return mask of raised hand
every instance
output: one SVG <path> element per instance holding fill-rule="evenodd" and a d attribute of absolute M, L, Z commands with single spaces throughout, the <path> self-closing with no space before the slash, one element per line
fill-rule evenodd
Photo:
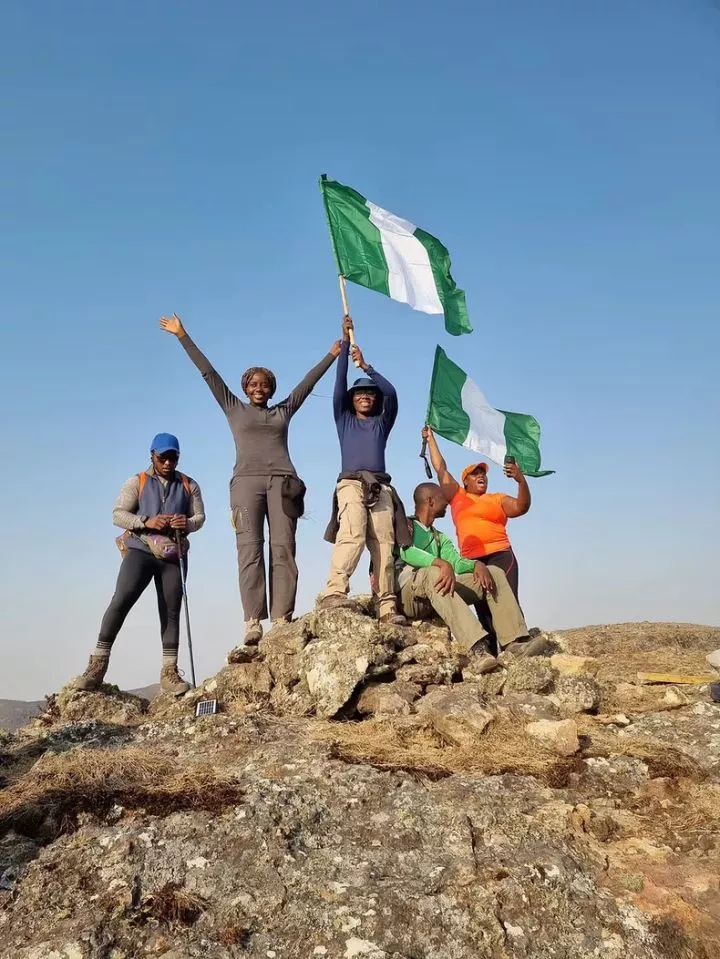
<path fill-rule="evenodd" d="M 362 353 L 359 347 L 356 345 L 351 348 L 351 353 L 352 359 L 356 366 L 364 371 L 368 369 L 368 365 L 365 361 Z"/>
<path fill-rule="evenodd" d="M 520 483 L 524 477 L 521 469 L 516 462 L 511 463 L 505 463 L 504 468 L 504 474 L 509 478 L 511 478 Z"/>
<path fill-rule="evenodd" d="M 180 338 L 186 335 L 186 332 L 180 319 L 175 312 L 171 317 L 161 317 L 160 322 L 160 328 Z"/>
<path fill-rule="evenodd" d="M 342 347 L 342 341 L 337 339 L 332 345 L 329 352 L 336 358 L 340 355 Z"/>
<path fill-rule="evenodd" d="M 344 340 L 350 340 L 350 331 L 354 329 L 354 324 L 352 318 L 348 315 L 344 315 L 342 323 L 342 331 Z"/>

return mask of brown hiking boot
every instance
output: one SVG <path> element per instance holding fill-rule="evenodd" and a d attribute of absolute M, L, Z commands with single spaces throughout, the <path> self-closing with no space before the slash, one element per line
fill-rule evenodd
<path fill-rule="evenodd" d="M 177 665 L 173 663 L 168 663 L 162 667 L 160 675 L 160 684 L 161 692 L 169 693 L 178 696 L 182 695 L 190 689 L 189 684 L 182 679 L 178 671 Z"/>
<path fill-rule="evenodd" d="M 90 656 L 88 666 L 85 671 L 74 684 L 76 689 L 80 691 L 97 691 L 103 683 L 109 663 L 109 658 L 98 656 L 94 654 Z"/>
<path fill-rule="evenodd" d="M 491 672 L 499 666 L 498 660 L 492 653 L 486 640 L 481 638 L 470 650 L 468 656 L 468 668 L 475 674 L 480 675 L 484 675 Z"/>
<path fill-rule="evenodd" d="M 395 612 L 391 612 L 378 616 L 378 620 L 382 625 L 401 626 L 408 626 L 407 618 L 402 614 Z"/>
<path fill-rule="evenodd" d="M 263 629 L 259 619 L 250 619 L 245 622 L 244 646 L 257 646 L 262 638 L 263 634 Z"/>
<path fill-rule="evenodd" d="M 547 654 L 553 649 L 553 644 L 548 640 L 540 636 L 531 639 L 529 636 L 517 640 L 505 647 L 503 651 L 504 652 L 523 657 L 533 657 Z"/>
<path fill-rule="evenodd" d="M 344 608 L 353 608 L 356 604 L 345 594 L 334 593 L 322 597 L 317 604 L 318 610 L 326 610 Z"/>

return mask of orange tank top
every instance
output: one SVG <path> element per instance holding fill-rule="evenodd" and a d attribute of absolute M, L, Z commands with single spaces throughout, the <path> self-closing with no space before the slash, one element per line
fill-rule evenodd
<path fill-rule="evenodd" d="M 452 516 L 455 525 L 461 555 L 466 558 L 478 558 L 511 548 L 506 530 L 507 518 L 501 504 L 505 494 L 500 493 L 470 494 L 460 487 L 450 503 Z"/>

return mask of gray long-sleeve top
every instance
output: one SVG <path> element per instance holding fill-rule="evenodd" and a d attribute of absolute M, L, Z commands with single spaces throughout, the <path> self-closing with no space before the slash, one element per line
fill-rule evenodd
<path fill-rule="evenodd" d="M 180 338 L 180 342 L 190 358 L 197 367 L 227 418 L 236 445 L 236 461 L 233 476 L 248 475 L 292 475 L 296 472 L 290 458 L 288 447 L 288 430 L 290 420 L 334 361 L 335 357 L 330 352 L 304 377 L 287 398 L 275 405 L 262 408 L 240 400 L 230 389 L 187 333 Z"/>

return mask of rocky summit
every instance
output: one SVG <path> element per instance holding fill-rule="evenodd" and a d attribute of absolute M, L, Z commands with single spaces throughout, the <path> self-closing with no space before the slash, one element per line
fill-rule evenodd
<path fill-rule="evenodd" d="M 362 600 L 356 609 L 316 612 L 270 632 L 255 649 L 233 649 L 222 672 L 178 700 L 162 695 L 150 702 L 106 685 L 99 693 L 77 693 L 70 686 L 48 699 L 43 715 L 0 741 L 0 955 L 21 959 L 191 959 L 316 959 L 586 959 L 715 959 L 720 953 L 720 708 L 709 695 L 707 654 L 720 646 L 720 629 L 678 624 L 623 624 L 553 633 L 551 655 L 529 659 L 501 655 L 499 669 L 481 676 L 456 652 L 442 623 L 379 627 Z M 197 702 L 217 699 L 219 713 L 195 718 Z"/>

